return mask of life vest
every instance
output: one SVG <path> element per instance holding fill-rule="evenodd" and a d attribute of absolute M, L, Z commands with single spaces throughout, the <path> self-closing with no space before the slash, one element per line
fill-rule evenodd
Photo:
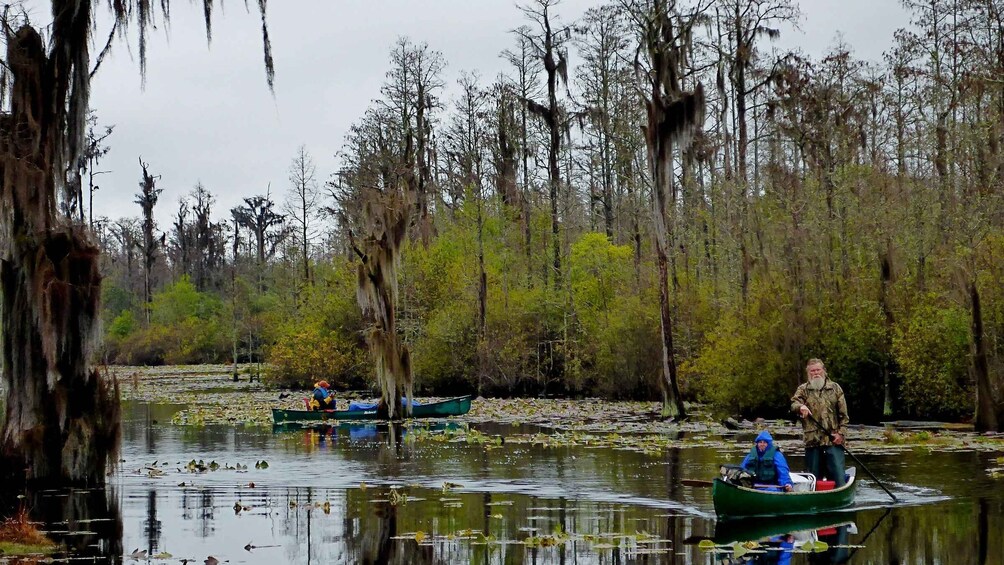
<path fill-rule="evenodd" d="M 774 460 L 777 448 L 771 443 L 761 456 L 754 445 L 751 449 L 750 454 L 751 462 L 751 466 L 750 470 L 755 474 L 757 482 L 764 484 L 777 484 L 777 472 Z"/>
<path fill-rule="evenodd" d="M 318 386 L 313 392 L 309 405 L 311 410 L 328 410 L 333 408 L 334 397 L 329 390 Z"/>

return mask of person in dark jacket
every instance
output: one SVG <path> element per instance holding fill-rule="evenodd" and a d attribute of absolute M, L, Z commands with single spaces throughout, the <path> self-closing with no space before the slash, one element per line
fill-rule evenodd
<path fill-rule="evenodd" d="M 792 482 L 787 461 L 782 453 L 773 443 L 773 439 L 770 433 L 764 429 L 756 438 L 754 446 L 746 456 L 741 464 L 742 468 L 754 474 L 758 484 L 778 485 L 788 492 L 792 491 Z"/>
<path fill-rule="evenodd" d="M 330 385 L 327 381 L 323 380 L 315 384 L 315 386 L 310 403 L 311 410 L 331 410 L 335 408 L 335 399 L 333 394 L 330 390 Z"/>

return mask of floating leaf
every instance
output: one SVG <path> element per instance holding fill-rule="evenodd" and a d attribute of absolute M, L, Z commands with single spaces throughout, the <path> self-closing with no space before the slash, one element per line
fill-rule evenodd
<path fill-rule="evenodd" d="M 425 532 L 421 531 L 416 531 L 418 532 L 415 532 L 414 538 L 417 543 L 421 544 L 426 537 L 426 536 Z"/>

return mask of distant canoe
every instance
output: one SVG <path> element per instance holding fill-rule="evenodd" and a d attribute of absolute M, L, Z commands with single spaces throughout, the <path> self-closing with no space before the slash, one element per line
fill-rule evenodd
<path fill-rule="evenodd" d="M 281 424 L 287 422 L 304 422 L 338 420 L 378 420 L 377 409 L 365 410 L 339 410 L 316 411 L 279 409 L 273 408 L 272 413 L 274 424 Z M 412 418 L 434 418 L 464 415 L 469 412 L 471 405 L 471 396 L 464 396 L 433 403 L 412 406 Z"/>
<path fill-rule="evenodd" d="M 855 468 L 850 467 L 845 470 L 849 480 L 844 486 L 832 490 L 800 492 L 773 492 L 744 487 L 729 483 L 717 478 L 713 481 L 712 498 L 717 516 L 722 519 L 733 519 L 760 516 L 764 517 L 799 514 L 811 514 L 832 511 L 847 507 L 853 504 L 856 489 Z"/>

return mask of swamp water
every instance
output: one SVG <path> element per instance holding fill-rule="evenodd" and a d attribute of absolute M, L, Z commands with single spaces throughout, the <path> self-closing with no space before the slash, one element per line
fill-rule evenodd
<path fill-rule="evenodd" d="M 855 507 L 808 526 L 760 521 L 765 531 L 738 530 L 715 523 L 709 489 L 681 485 L 682 478 L 711 478 L 723 461 L 737 462 L 743 454 L 733 447 L 695 447 L 647 453 L 604 446 L 565 446 L 536 443 L 450 441 L 463 436 L 496 437 L 514 433 L 513 425 L 421 421 L 405 429 L 365 424 L 275 429 L 266 427 L 176 426 L 167 423 L 180 407 L 128 402 L 124 411 L 122 464 L 105 491 L 44 492 L 32 502 L 52 534 L 76 547 L 70 562 L 203 563 L 503 563 L 899 563 L 1004 564 L 1004 488 L 986 473 L 1001 453 L 907 451 L 893 455 L 859 456 L 901 500 L 892 510 L 884 507 L 889 498 L 862 471 Z M 736 559 L 734 551 L 709 551 L 705 538 L 724 543 L 807 527 L 832 526 L 778 538 Z M 828 543 L 826 551 L 808 552 L 802 542 L 818 540 Z M 801 467 L 801 456 L 791 456 L 792 468 Z M 781 552 L 780 541 L 796 550 Z"/>

